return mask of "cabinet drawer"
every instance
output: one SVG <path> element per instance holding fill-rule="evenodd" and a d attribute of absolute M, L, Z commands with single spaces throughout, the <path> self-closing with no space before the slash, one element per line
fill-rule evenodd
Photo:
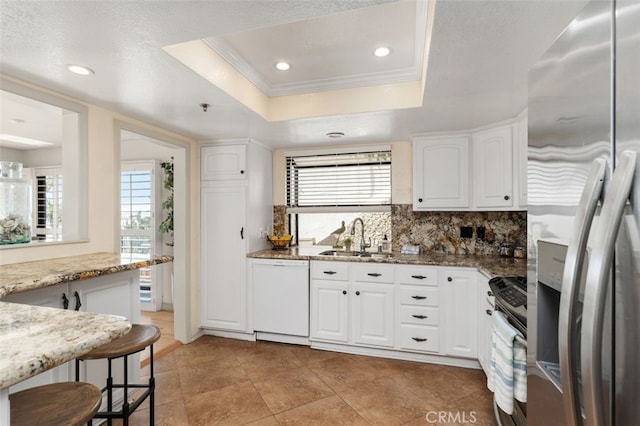
<path fill-rule="evenodd" d="M 403 305 L 410 305 L 431 306 L 438 307 L 438 287 L 400 286 L 400 298 L 399 303 Z"/>
<path fill-rule="evenodd" d="M 401 348 L 406 349 L 423 351 L 428 352 L 439 352 L 439 328 L 430 326 L 409 325 L 403 324 L 400 328 L 400 340 Z"/>
<path fill-rule="evenodd" d="M 436 326 L 439 325 L 439 312 L 438 308 L 411 306 L 400 306 L 399 318 L 401 323 L 407 324 L 426 325 Z"/>
<path fill-rule="evenodd" d="M 348 281 L 349 277 L 349 264 L 345 262 L 333 262 L 315 261 L 311 263 L 311 279 L 316 279 L 342 281 Z"/>
<path fill-rule="evenodd" d="M 354 281 L 367 282 L 394 283 L 394 267 L 390 265 L 386 265 L 371 263 L 363 263 L 361 264 L 356 264 L 352 265 Z"/>
<path fill-rule="evenodd" d="M 403 284 L 438 286 L 438 272 L 436 267 L 399 267 L 396 272 L 396 276 L 398 283 Z"/>

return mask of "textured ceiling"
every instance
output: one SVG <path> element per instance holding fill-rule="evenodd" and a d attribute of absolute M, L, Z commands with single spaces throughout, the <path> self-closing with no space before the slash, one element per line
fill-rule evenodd
<path fill-rule="evenodd" d="M 387 7 L 386 1 L 331 0 L 159 1 L 26 2 L 1 0 L 0 67 L 1 72 L 200 140 L 208 140 L 233 137 L 252 137 L 276 147 L 333 144 L 323 135 L 331 131 L 343 131 L 346 135 L 339 143 L 380 142 L 409 139 L 410 134 L 432 131 L 466 129 L 513 117 L 525 109 L 527 73 L 529 68 L 584 5 L 584 1 L 469 0 L 440 0 L 436 4 L 423 107 L 313 118 L 269 123 L 162 51 L 163 46 L 192 40 L 225 37 L 231 39 L 253 31 L 281 25 L 302 26 L 306 20 L 368 11 L 360 8 Z M 352 20 L 353 28 L 340 33 L 327 29 L 312 35 L 320 41 L 332 39 L 344 51 L 334 54 L 341 59 L 344 72 L 362 73 L 357 55 L 362 51 L 362 37 L 358 38 L 358 20 Z M 71 74 L 64 67 L 70 63 L 81 63 L 95 70 L 95 75 L 82 77 Z M 408 36 L 400 50 L 409 49 L 414 40 Z M 204 114 L 198 105 L 204 101 L 212 106 Z M 394 17 L 388 16 L 388 26 L 393 27 Z"/>

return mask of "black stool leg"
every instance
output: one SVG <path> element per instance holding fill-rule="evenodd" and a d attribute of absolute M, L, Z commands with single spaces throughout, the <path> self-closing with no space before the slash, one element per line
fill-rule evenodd
<path fill-rule="evenodd" d="M 150 396 L 149 394 L 150 401 L 149 409 L 150 421 L 150 426 L 154 426 L 154 420 L 155 398 L 154 396 L 155 392 L 155 385 L 154 370 L 153 347 L 153 343 L 150 347 L 150 371 L 149 386 L 149 390 Z"/>
<path fill-rule="evenodd" d="M 113 403 L 113 394 L 112 396 L 113 388 L 112 365 L 112 360 L 110 357 L 108 360 L 108 367 L 107 390 L 107 411 L 112 413 Z M 112 419 L 108 417 L 107 422 L 108 426 L 112 426 Z"/>
<path fill-rule="evenodd" d="M 128 357 L 126 354 L 123 359 L 124 365 L 124 400 L 122 409 L 123 419 L 123 426 L 128 426 L 130 413 L 129 411 L 130 407 L 129 405 L 128 390 Z"/>

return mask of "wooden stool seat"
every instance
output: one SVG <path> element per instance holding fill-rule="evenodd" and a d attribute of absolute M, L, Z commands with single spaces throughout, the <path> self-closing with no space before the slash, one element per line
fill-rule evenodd
<path fill-rule="evenodd" d="M 9 395 L 10 405 L 10 426 L 31 426 L 36 425 L 41 426 L 52 425 L 84 425 L 96 414 L 100 406 L 102 397 L 100 389 L 91 384 L 79 382 L 63 382 L 34 387 Z"/>
<path fill-rule="evenodd" d="M 79 357 L 80 360 L 91 360 L 108 358 L 112 359 L 131 354 L 141 351 L 156 342 L 161 336 L 160 330 L 156 326 L 148 324 L 133 324 L 131 330 L 123 336 L 117 339 L 98 347 L 87 353 Z"/>

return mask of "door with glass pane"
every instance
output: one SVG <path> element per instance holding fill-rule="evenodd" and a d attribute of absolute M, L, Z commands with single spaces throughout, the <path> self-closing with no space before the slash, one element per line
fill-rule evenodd
<path fill-rule="evenodd" d="M 155 170 L 156 166 L 155 161 L 146 161 L 144 162 L 125 162 L 121 164 L 121 178 L 120 182 L 121 198 L 120 220 L 121 228 L 120 248 L 121 254 L 134 261 L 149 259 L 158 252 L 155 218 L 159 200 L 157 193 L 160 187 L 157 182 Z M 142 310 L 156 311 L 160 310 L 162 301 L 160 271 L 155 268 L 148 267 L 140 269 L 140 305 Z"/>

